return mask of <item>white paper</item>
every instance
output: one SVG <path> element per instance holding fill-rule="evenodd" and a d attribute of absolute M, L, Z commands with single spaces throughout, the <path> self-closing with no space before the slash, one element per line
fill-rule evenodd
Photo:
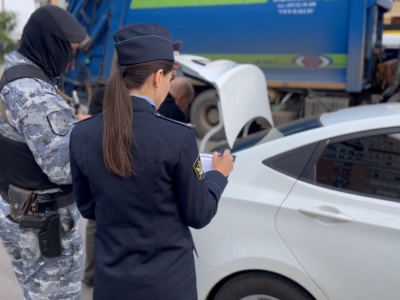
<path fill-rule="evenodd" d="M 200 152 L 200 157 L 202 165 L 204 172 L 207 172 L 211 170 L 212 168 L 212 160 L 213 154 L 210 153 L 206 153 L 202 152 L 201 154 Z"/>

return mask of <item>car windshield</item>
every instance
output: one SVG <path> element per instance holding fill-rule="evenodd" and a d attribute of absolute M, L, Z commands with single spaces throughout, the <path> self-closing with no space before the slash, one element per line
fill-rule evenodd
<path fill-rule="evenodd" d="M 243 138 L 236 140 L 233 147 L 232 152 L 237 152 L 246 149 L 255 145 L 261 144 L 287 136 L 301 132 L 317 128 L 323 126 L 320 122 L 319 117 L 313 117 L 311 118 L 305 118 L 294 121 L 286 124 L 260 131 Z M 224 148 L 224 145 L 221 145 L 217 148 Z"/>

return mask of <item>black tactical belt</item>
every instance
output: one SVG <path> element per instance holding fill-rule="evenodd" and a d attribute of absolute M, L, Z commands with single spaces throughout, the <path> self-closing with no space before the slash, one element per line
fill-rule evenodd
<path fill-rule="evenodd" d="M 36 194 L 35 199 L 38 207 L 37 208 L 39 214 L 43 214 L 47 211 L 56 211 L 61 208 L 68 206 L 74 203 L 75 201 L 73 194 L 73 192 L 71 192 L 67 194 L 55 193 L 57 194 Z M 9 201 L 8 195 L 5 192 L 1 192 L 1 196 L 7 203 L 11 203 Z"/>
<path fill-rule="evenodd" d="M 68 206 L 74 203 L 75 199 L 72 192 L 70 192 L 70 193 L 62 195 L 61 194 L 58 198 L 56 195 L 52 194 L 37 195 L 35 199 L 36 200 L 37 200 L 38 209 L 38 213 L 41 214 L 42 213 L 46 213 L 46 211 L 56 211 L 61 208 Z"/>

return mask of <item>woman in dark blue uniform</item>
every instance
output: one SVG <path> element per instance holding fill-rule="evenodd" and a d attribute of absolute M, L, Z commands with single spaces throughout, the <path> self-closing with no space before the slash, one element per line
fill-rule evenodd
<path fill-rule="evenodd" d="M 207 225 L 217 212 L 218 202 L 227 182 L 227 177 L 233 168 L 233 159 L 228 150 L 221 156 L 214 152 L 212 171 L 204 173 L 199 156 L 194 131 L 183 123 L 178 124 L 157 114 L 156 110 L 168 94 L 174 60 L 171 35 L 164 27 L 154 24 L 130 25 L 115 33 L 114 37 L 118 58 L 119 70 L 110 78 L 105 95 L 103 114 L 77 124 L 72 133 L 70 146 L 72 175 L 77 205 L 83 217 L 96 220 L 98 226 L 95 238 L 95 251 L 96 271 L 94 283 L 94 299 L 181 300 L 197 299 L 193 251 L 195 247 L 188 227 L 199 229 Z"/>

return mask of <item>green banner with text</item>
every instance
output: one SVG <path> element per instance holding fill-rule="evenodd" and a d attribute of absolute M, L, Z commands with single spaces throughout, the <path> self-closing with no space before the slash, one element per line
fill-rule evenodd
<path fill-rule="evenodd" d="M 161 8 L 176 7 L 204 6 L 230 5 L 256 4 L 261 3 L 267 3 L 269 0 L 132 0 L 130 8 L 133 9 Z"/>

